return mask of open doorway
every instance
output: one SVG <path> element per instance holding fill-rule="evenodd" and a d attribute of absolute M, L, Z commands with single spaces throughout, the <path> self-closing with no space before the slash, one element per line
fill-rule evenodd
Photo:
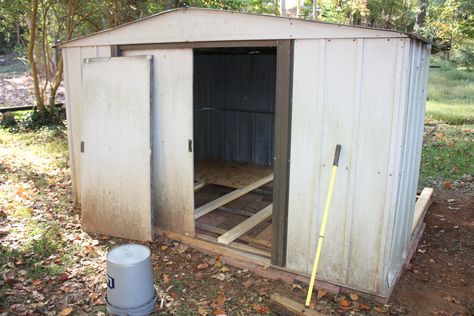
<path fill-rule="evenodd" d="M 273 176 L 275 133 L 276 59 L 277 51 L 276 47 L 228 47 L 224 48 L 206 48 L 194 49 L 194 91 L 193 95 L 194 113 L 194 192 L 196 237 L 262 256 L 271 258 L 273 229 L 272 221 L 273 201 Z"/>

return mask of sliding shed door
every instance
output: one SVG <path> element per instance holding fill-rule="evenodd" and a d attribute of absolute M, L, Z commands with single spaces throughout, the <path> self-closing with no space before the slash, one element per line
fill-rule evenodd
<path fill-rule="evenodd" d="M 144 56 L 137 57 L 95 58 L 85 60 L 83 67 L 83 107 L 82 126 L 83 136 L 81 144 L 81 171 L 82 185 L 81 190 L 82 224 L 86 231 L 139 240 L 151 240 L 153 235 L 152 230 L 152 214 L 150 117 L 151 105 L 151 75 L 152 57 Z"/>

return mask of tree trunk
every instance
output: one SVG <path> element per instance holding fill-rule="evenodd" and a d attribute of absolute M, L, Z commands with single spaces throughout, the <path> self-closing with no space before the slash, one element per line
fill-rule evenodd
<path fill-rule="evenodd" d="M 317 0 L 313 0 L 313 4 L 312 11 L 313 9 L 312 16 L 313 14 L 313 19 L 316 20 L 318 19 L 318 7 Z"/>
<path fill-rule="evenodd" d="M 280 0 L 280 16 L 286 16 L 286 5 L 285 0 Z"/>
<path fill-rule="evenodd" d="M 28 47 L 28 59 L 30 63 L 32 72 L 36 102 L 36 106 L 40 112 L 45 112 L 46 109 L 44 105 L 44 101 L 41 96 L 41 93 L 39 85 L 39 78 L 36 61 L 34 56 L 34 52 L 36 37 L 36 33 L 37 25 L 36 25 L 38 10 L 38 0 L 33 0 L 32 14 L 29 25 L 30 29 L 30 33 Z"/>
<path fill-rule="evenodd" d="M 415 31 L 416 31 L 420 29 L 424 26 L 426 15 L 427 8 L 428 4 L 428 0 L 420 0 L 420 2 L 416 18 Z"/>

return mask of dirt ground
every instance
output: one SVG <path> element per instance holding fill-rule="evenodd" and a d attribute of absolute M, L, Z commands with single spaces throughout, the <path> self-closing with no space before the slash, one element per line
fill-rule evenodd
<path fill-rule="evenodd" d="M 474 196 L 456 193 L 451 190 L 438 190 L 435 194 L 434 202 L 430 208 L 425 219 L 426 228 L 416 254 L 412 260 L 408 269 L 402 276 L 390 300 L 390 304 L 401 306 L 407 315 L 474 315 Z"/>

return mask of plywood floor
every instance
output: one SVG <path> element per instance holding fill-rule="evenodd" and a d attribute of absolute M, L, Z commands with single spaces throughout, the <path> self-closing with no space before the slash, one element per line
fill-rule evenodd
<path fill-rule="evenodd" d="M 232 188 L 241 188 L 254 182 L 261 178 L 271 174 L 273 171 L 271 167 L 259 166 L 251 164 L 212 159 L 206 159 L 195 162 L 195 181 L 203 182 Z"/>

